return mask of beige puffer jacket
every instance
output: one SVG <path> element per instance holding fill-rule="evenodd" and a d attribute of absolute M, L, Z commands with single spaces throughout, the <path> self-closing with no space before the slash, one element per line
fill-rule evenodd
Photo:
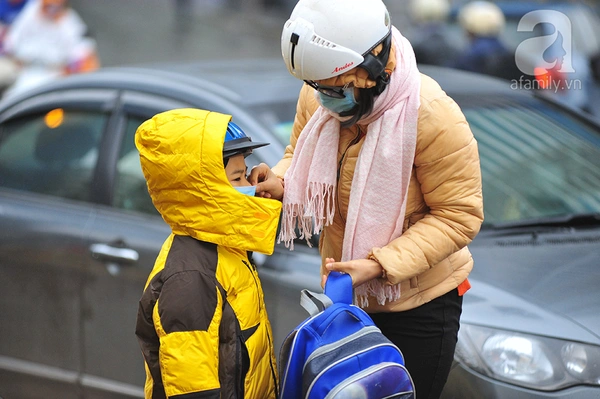
<path fill-rule="evenodd" d="M 473 260 L 467 246 L 479 231 L 483 218 L 483 207 L 480 166 L 477 143 L 460 108 L 440 87 L 434 80 L 422 74 L 416 150 L 413 170 L 408 193 L 403 235 L 381 248 L 373 248 L 370 255 L 379 262 L 386 271 L 389 285 L 401 283 L 401 299 L 380 306 L 374 298 L 369 298 L 369 305 L 364 309 L 370 312 L 401 311 L 417 307 L 460 286 L 463 292 L 468 285 L 467 278 L 473 266 Z M 336 195 L 336 212 L 333 223 L 322 230 L 319 246 L 322 258 L 341 259 L 343 238 L 353 174 L 368 126 L 353 126 L 341 129 L 338 153 L 339 176 Z M 273 169 L 276 175 L 282 178 L 290 165 L 298 138 L 303 128 L 319 106 L 313 89 L 305 84 L 301 91 L 291 138 L 283 158 Z M 323 265 L 320 272 L 326 272 Z"/>

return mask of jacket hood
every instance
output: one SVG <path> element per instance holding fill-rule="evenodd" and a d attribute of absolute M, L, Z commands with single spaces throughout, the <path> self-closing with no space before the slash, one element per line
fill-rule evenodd
<path fill-rule="evenodd" d="M 158 114 L 141 124 L 136 133 L 135 142 L 140 154 L 141 165 L 154 206 L 176 235 L 188 235 L 200 240 L 229 247 L 269 254 L 273 252 L 281 205 L 279 201 L 244 195 L 233 188 L 227 178 L 223 162 L 223 144 L 230 115 L 196 109 L 177 109 Z"/>

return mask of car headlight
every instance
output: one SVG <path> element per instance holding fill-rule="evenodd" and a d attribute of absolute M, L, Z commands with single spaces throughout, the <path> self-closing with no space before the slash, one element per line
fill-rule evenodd
<path fill-rule="evenodd" d="M 459 336 L 455 356 L 456 361 L 486 376 L 520 386 L 539 390 L 550 391 L 583 384 L 600 386 L 600 347 L 586 344 L 489 328 L 462 323 L 459 332 Z"/>

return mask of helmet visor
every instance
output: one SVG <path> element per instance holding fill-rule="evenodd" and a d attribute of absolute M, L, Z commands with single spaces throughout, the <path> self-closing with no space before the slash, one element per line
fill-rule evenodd
<path fill-rule="evenodd" d="M 344 90 L 348 88 L 348 84 L 341 87 L 339 86 L 329 86 L 321 85 L 311 80 L 305 80 L 306 85 L 307 84 L 318 92 L 325 95 L 333 98 L 340 99 L 345 98 Z"/>
<path fill-rule="evenodd" d="M 235 155 L 242 154 L 245 156 L 251 155 L 253 149 L 268 145 L 269 143 L 252 142 L 251 138 L 247 136 L 243 130 L 239 126 L 232 122 L 229 122 L 226 133 L 223 148 L 223 158 L 227 159 Z"/>

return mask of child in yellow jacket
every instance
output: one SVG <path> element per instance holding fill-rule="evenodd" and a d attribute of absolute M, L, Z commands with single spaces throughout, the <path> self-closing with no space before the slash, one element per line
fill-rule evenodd
<path fill-rule="evenodd" d="M 145 361 L 147 376 L 145 388 L 145 398 L 276 398 L 278 385 L 271 327 L 266 313 L 260 279 L 248 253 L 255 251 L 270 255 L 273 251 L 281 205 L 279 201 L 256 197 L 248 180 L 245 158 L 254 149 L 268 144 L 254 142 L 231 120 L 231 116 L 197 109 L 179 109 L 161 113 L 143 123 L 136 132 L 136 145 L 140 153 L 140 161 L 154 205 L 173 231 L 163 245 L 140 300 L 136 332 Z"/>

